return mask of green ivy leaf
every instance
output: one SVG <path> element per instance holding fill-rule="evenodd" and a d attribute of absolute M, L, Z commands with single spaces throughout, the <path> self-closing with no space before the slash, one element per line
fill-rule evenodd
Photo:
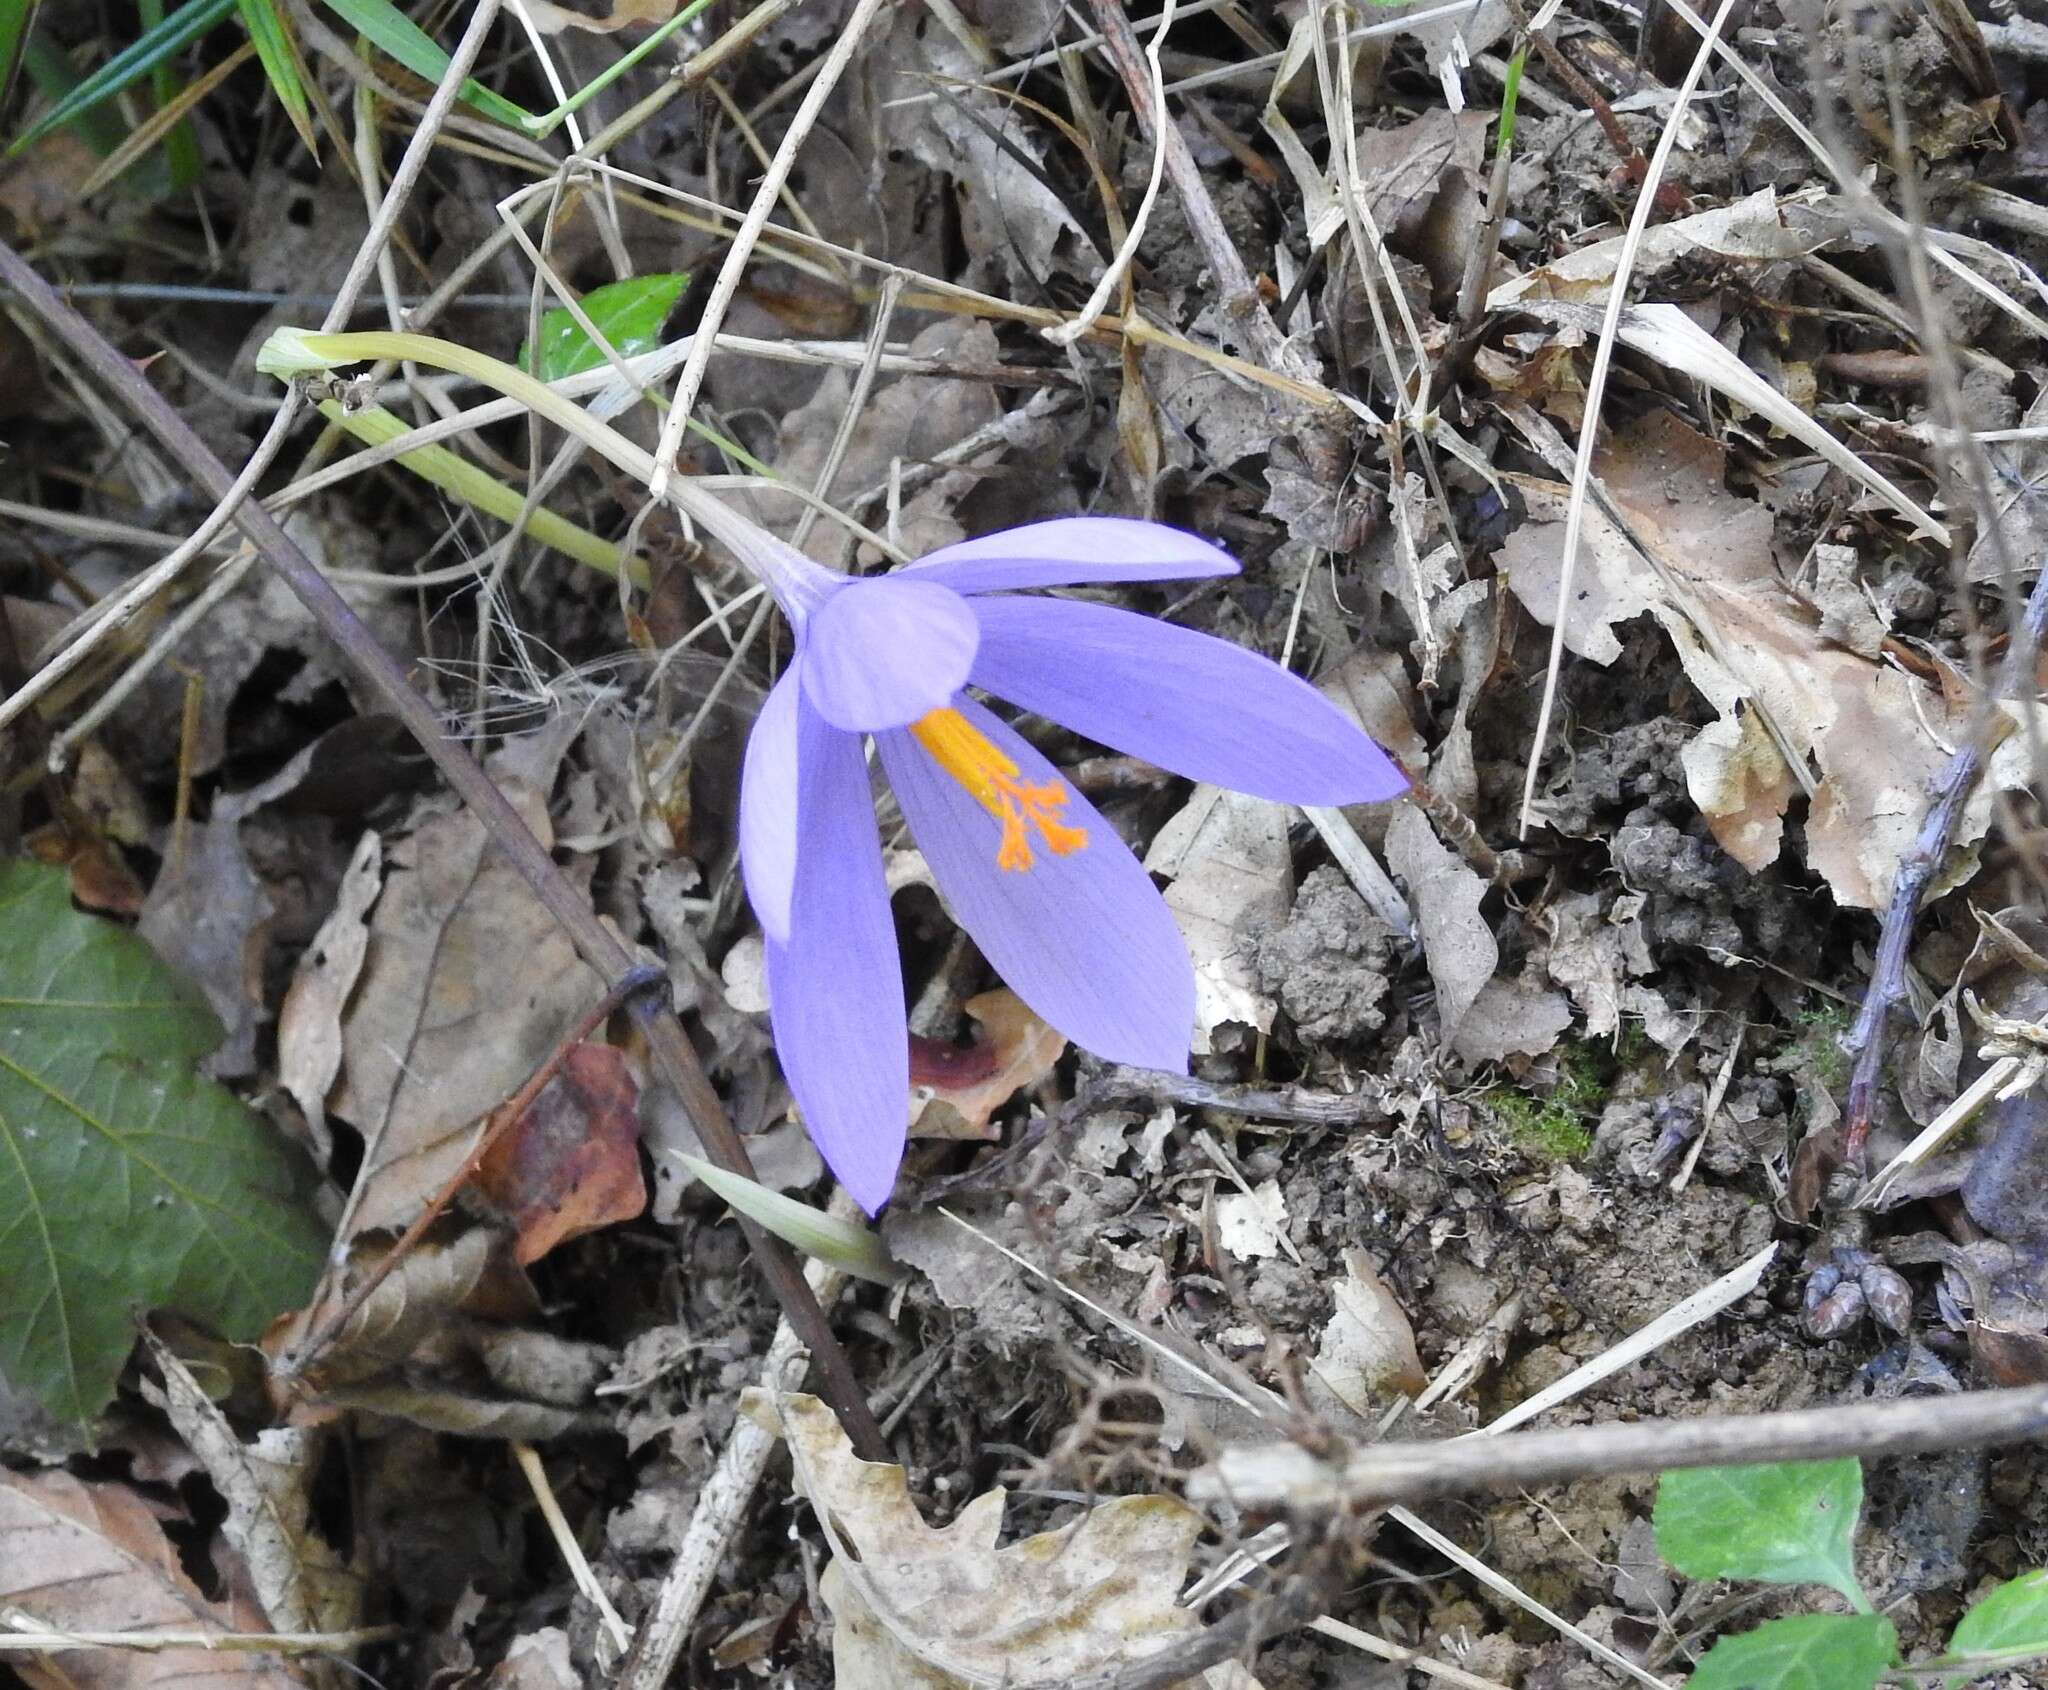
<path fill-rule="evenodd" d="M 1770 1621 L 1749 1632 L 1723 1637 L 1702 1659 L 1687 1683 L 1687 1690 L 1872 1690 L 1882 1675 L 1898 1662 L 1896 1634 L 1890 1621 L 1875 1615 L 1802 1615 Z"/>
<path fill-rule="evenodd" d="M 1669 1472 L 1661 1477 L 1654 1512 L 1655 1539 L 1663 1558 L 1688 1577 L 1753 1579 L 1773 1583 L 1820 1583 L 1840 1591 L 1861 1610 L 1869 1607 L 1854 1574 L 1852 1543 L 1862 1502 L 1861 1465 L 1852 1458 L 1826 1462 L 1715 1467 Z"/>
<path fill-rule="evenodd" d="M 0 1287 L 0 1374 L 37 1397 L 49 1413 L 87 1428 L 111 1397 L 142 1311 L 173 1307 L 244 1341 L 309 1295 L 324 1254 L 325 1233 L 296 1199 L 294 1163 L 271 1128 L 226 1090 L 194 1073 L 192 1064 L 219 1043 L 221 1028 L 203 998 L 126 929 L 72 909 L 66 874 L 41 864 L 0 864 Z"/>
<path fill-rule="evenodd" d="M 2035 1570 L 2021 1575 L 1994 1590 L 1961 1618 L 1949 1642 L 1951 1655 L 1991 1654 L 2003 1651 L 2048 1651 L 2048 1570 Z M 1945 1680 L 1950 1687 L 1968 1683 L 1976 1674 L 1964 1671 Z"/>
<path fill-rule="evenodd" d="M 579 301 L 587 316 L 623 358 L 658 348 L 661 328 L 690 280 L 686 273 L 656 273 L 617 281 L 593 289 Z M 537 369 L 528 344 L 521 343 L 517 364 L 548 383 L 605 365 L 605 355 L 566 308 L 555 308 L 542 314 L 539 338 L 540 355 Z"/>

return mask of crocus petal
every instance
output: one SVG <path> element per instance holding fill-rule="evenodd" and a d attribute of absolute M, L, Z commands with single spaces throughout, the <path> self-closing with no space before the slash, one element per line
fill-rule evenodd
<path fill-rule="evenodd" d="M 909 1067 L 902 975 L 861 741 L 834 729 L 800 701 L 795 712 L 801 845 L 796 859 L 788 939 L 766 942 L 767 980 L 777 1055 L 810 1136 L 839 1182 L 872 1215 L 891 1195 L 907 1135 Z"/>
<path fill-rule="evenodd" d="M 1068 600 L 1000 597 L 977 600 L 982 635 L 971 683 L 1094 740 L 1191 778 L 1283 803 L 1324 806 L 1389 799 L 1407 790 L 1409 783 L 1381 749 L 1314 687 L 1265 658 L 1210 636 L 1115 608 Z"/>
<path fill-rule="evenodd" d="M 805 695 L 827 722 L 846 731 L 867 732 L 902 726 L 941 706 L 964 684 L 979 639 L 973 611 L 959 595 L 939 583 L 897 576 L 850 582 L 836 590 L 809 618 L 804 669 Z"/>
<path fill-rule="evenodd" d="M 749 735 L 743 761 L 739 822 L 739 845 L 741 866 L 750 904 L 767 937 L 780 941 L 789 936 L 798 841 L 798 720 L 801 702 L 798 660 L 771 689 Z"/>
<path fill-rule="evenodd" d="M 1059 856 L 1040 846 L 1029 869 L 1004 871 L 996 865 L 1001 832 L 997 819 L 937 765 L 908 731 L 876 735 L 882 761 L 913 834 L 956 916 L 1009 987 L 1047 1023 L 1104 1059 L 1184 1073 L 1195 1012 L 1195 978 L 1180 931 L 1147 874 L 1107 821 L 1077 793 L 1070 794 L 1060 820 L 1087 830 L 1086 846 Z M 1038 784 L 1061 779 L 1043 757 L 987 711 L 961 697 L 952 706 L 1015 764 L 1022 780 Z"/>
<path fill-rule="evenodd" d="M 1198 536 L 1160 524 L 1130 519 L 1075 517 L 1025 525 L 945 547 L 929 554 L 895 578 L 934 580 L 965 594 L 1106 582 L 1136 582 L 1237 574 L 1239 566 L 1228 554 Z"/>

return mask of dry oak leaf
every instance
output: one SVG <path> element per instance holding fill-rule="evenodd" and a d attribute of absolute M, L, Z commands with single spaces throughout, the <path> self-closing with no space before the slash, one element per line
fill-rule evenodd
<path fill-rule="evenodd" d="M 585 1042 L 568 1049 L 558 1070 L 517 1123 L 491 1146 L 475 1175 L 478 1188 L 513 1219 L 516 1228 L 515 1257 L 527 1267 L 564 1241 L 640 1215 L 648 1203 L 641 1167 L 637 1091 L 623 1052 L 612 1046 Z"/>
<path fill-rule="evenodd" d="M 946 1528 L 929 1527 L 914 1506 L 902 1467 L 859 1459 L 827 1406 L 814 1397 L 748 1390 L 741 1411 L 790 1444 L 798 1490 L 829 1523 L 836 1553 L 819 1586 L 834 1616 L 835 1690 L 963 1690 L 963 1686 L 1056 1684 L 1152 1655 L 1202 1629 L 1198 1618 L 1176 1602 L 1203 1519 L 1184 1504 L 1167 1497 L 1119 1497 L 1088 1510 L 1071 1524 L 998 1549 L 1006 1492 L 999 1487 L 971 1500 Z M 1212 1668 L 1199 1682 L 1214 1690 L 1258 1690 L 1241 1668 Z"/>
<path fill-rule="evenodd" d="M 512 1095 L 603 992 L 602 982 L 511 865 L 492 848 L 482 823 L 466 810 L 432 817 L 391 849 L 381 897 L 370 920 L 367 954 L 342 1022 L 343 1053 L 339 1082 L 327 1101 L 328 1110 L 354 1125 L 369 1144 L 354 1231 L 404 1226 L 461 1166 L 476 1123 Z M 493 761 L 500 785 L 544 845 L 553 837 L 542 793 Z"/>
<path fill-rule="evenodd" d="M 139 1496 L 121 1485 L 83 1482 L 61 1471 L 26 1474 L 0 1471 L 0 1606 L 51 1629 L 76 1632 L 173 1631 L 211 1636 L 267 1631 L 262 1615 L 247 1601 L 210 1602 L 188 1576 L 157 1518 Z M 9 1654 L 7 1663 L 35 1690 L 134 1690 L 175 1685 L 180 1690 L 303 1690 L 306 1681 L 276 1656 L 176 1648 L 157 1652 L 117 1648 L 63 1650 L 47 1656 Z"/>

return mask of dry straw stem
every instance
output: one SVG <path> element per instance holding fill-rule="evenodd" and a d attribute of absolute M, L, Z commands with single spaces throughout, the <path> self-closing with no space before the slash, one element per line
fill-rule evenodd
<path fill-rule="evenodd" d="M 669 1570 L 617 1676 L 614 1690 L 659 1690 L 668 1682 L 732 1541 L 746 1519 L 752 1498 L 781 1438 L 743 1414 L 737 1418 L 714 1467 L 704 1483 Z M 805 1356 L 800 1341 L 786 1320 L 778 1324 L 763 1367 L 761 1384 L 772 1392 L 794 1391 L 801 1381 Z M 847 1282 L 847 1276 L 824 1262 L 812 1261 L 805 1270 L 809 1284 L 823 1307 L 834 1303 Z M 832 1213 L 846 1220 L 856 1212 L 844 1192 L 834 1192 Z"/>
<path fill-rule="evenodd" d="M 1189 1481 L 1191 1498 L 1319 1512 L 1556 1484 L 1592 1477 L 1719 1465 L 1917 1454 L 2027 1442 L 2048 1432 L 2048 1385 L 1849 1404 L 1748 1416 L 1708 1416 L 1585 1426 L 1499 1437 L 1380 1444 L 1333 1463 L 1297 1447 L 1269 1445 L 1233 1448 Z"/>
<path fill-rule="evenodd" d="M 4 1614 L 0 1620 L 0 1655 L 60 1653 L 83 1649 L 101 1649 L 150 1653 L 196 1649 L 235 1654 L 319 1655 L 346 1656 L 363 1647 L 404 1637 L 406 1627 L 383 1625 L 340 1632 L 224 1633 L 209 1631 L 154 1631 L 80 1632 L 48 1630 L 21 1614 Z"/>
<path fill-rule="evenodd" d="M 258 503 L 232 501 L 234 478 L 129 360 L 102 339 L 12 248 L 0 243 L 0 278 L 80 356 L 106 386 L 127 403 L 194 481 L 227 506 L 244 533 L 286 581 L 330 639 L 410 732 L 591 965 L 609 984 L 630 975 L 637 961 L 600 918 L 466 748 L 446 736 L 441 720 L 306 555 Z M 744 1218 L 740 1224 L 766 1280 L 823 1369 L 822 1394 L 833 1404 L 856 1448 L 873 1460 L 886 1458 L 886 1446 L 845 1356 L 787 1247 Z M 734 1172 L 754 1178 L 747 1154 L 680 1023 L 671 1010 L 640 1002 L 634 1008 L 662 1076 L 677 1095 L 712 1160 Z"/>
<path fill-rule="evenodd" d="M 1537 781 L 1553 713 L 1572 599 L 1583 519 L 1593 473 L 1593 456 L 1606 384 L 1635 259 L 1676 140 L 1678 128 L 1734 5 L 1734 0 L 1721 0 L 1674 102 L 1640 188 L 1608 292 L 1605 315 L 1585 393 L 1583 421 L 1574 467 L 1553 624 L 1554 631 L 1537 722 L 1527 764 L 1518 832 L 1526 838 L 1532 822 Z"/>
<path fill-rule="evenodd" d="M 812 80 L 768 169 L 763 174 L 754 199 L 716 277 L 700 321 L 699 338 L 683 368 L 655 453 L 655 466 L 647 491 L 657 502 L 666 495 L 685 426 L 691 416 L 707 369 L 713 340 L 738 289 L 744 270 L 801 148 L 881 5 L 881 0 L 858 0 Z"/>

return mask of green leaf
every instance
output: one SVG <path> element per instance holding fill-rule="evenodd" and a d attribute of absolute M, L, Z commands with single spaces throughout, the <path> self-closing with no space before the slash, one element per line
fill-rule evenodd
<path fill-rule="evenodd" d="M 9 103 L 20 68 L 24 52 L 41 0 L 0 0 L 0 113 L 4 113 Z"/>
<path fill-rule="evenodd" d="M 193 1063 L 219 1043 L 221 1028 L 202 997 L 125 928 L 73 910 L 65 873 L 41 864 L 0 864 L 0 1288 L 0 1374 L 37 1397 L 49 1413 L 87 1427 L 111 1397 L 142 1311 L 172 1307 L 242 1340 L 254 1339 L 272 1317 L 309 1296 L 324 1253 L 325 1233 L 296 1199 L 294 1162 L 272 1129 L 224 1088 L 193 1073 Z"/>
<path fill-rule="evenodd" d="M 593 289 L 579 301 L 586 315 L 621 357 L 629 357 L 658 348 L 662 326 L 688 283 L 688 273 L 658 273 L 621 280 Z M 605 355 L 566 308 L 554 308 L 542 314 L 539 337 L 540 359 L 536 369 L 529 344 L 522 342 L 517 358 L 518 364 L 549 383 L 606 364 Z"/>
<path fill-rule="evenodd" d="M 1687 1690 L 1872 1690 L 1882 1675 L 1898 1662 L 1896 1634 L 1890 1621 L 1875 1615 L 1803 1615 L 1769 1621 L 1750 1632 L 1723 1637 L 1701 1660 L 1687 1684 Z"/>
<path fill-rule="evenodd" d="M 2037 1570 L 2022 1574 L 1991 1592 L 1960 1619 L 1949 1642 L 1950 1655 L 1990 1654 L 2005 1651 L 2048 1652 L 2048 1570 Z M 1965 1671 L 1946 1680 L 1949 1686 L 1965 1684 L 1975 1675 Z"/>
<path fill-rule="evenodd" d="M 877 1233 L 857 1223 L 834 1216 L 686 1153 L 672 1152 L 690 1172 L 730 1206 L 803 1253 L 828 1261 L 846 1273 L 882 1284 L 894 1284 L 902 1275 Z"/>
<path fill-rule="evenodd" d="M 225 18 L 236 0 L 190 0 L 183 6 L 121 50 L 48 111 L 10 145 L 7 152 L 11 156 L 150 73 Z"/>
<path fill-rule="evenodd" d="M 164 138 L 163 149 L 171 187 L 181 189 L 197 184 L 203 173 L 203 162 L 191 120 L 187 118 L 178 123 Z M 179 93 L 179 80 L 173 67 L 166 62 L 156 67 L 151 76 L 152 97 L 159 110 L 170 103 Z M 163 0 L 138 0 L 138 13 L 145 28 L 155 28 L 164 21 Z"/>
<path fill-rule="evenodd" d="M 301 79 L 298 53 L 287 26 L 271 0 L 237 0 L 237 8 L 272 88 L 309 151 L 318 152 L 308 99 Z"/>
<path fill-rule="evenodd" d="M 1715 1467 L 1669 1472 L 1661 1477 L 1654 1510 L 1655 1539 L 1663 1558 L 1688 1577 L 1753 1579 L 1773 1583 L 1821 1583 L 1836 1589 L 1866 1613 L 1869 1607 L 1854 1574 L 1852 1544 L 1862 1500 L 1861 1465 L 1852 1458 L 1828 1462 Z"/>
<path fill-rule="evenodd" d="M 451 61 L 447 53 L 389 0 L 325 0 L 325 4 L 380 50 L 428 82 L 437 85 L 446 77 Z M 540 122 L 530 112 L 469 78 L 461 85 L 461 98 L 485 115 L 516 128 L 530 129 Z"/>
<path fill-rule="evenodd" d="M 36 89 L 47 98 L 60 102 L 66 99 L 83 81 L 69 57 L 40 32 L 29 39 L 24 54 L 23 67 Z M 67 127 L 99 156 L 108 157 L 127 139 L 129 129 L 118 107 L 102 106 L 81 111 L 71 119 Z"/>

